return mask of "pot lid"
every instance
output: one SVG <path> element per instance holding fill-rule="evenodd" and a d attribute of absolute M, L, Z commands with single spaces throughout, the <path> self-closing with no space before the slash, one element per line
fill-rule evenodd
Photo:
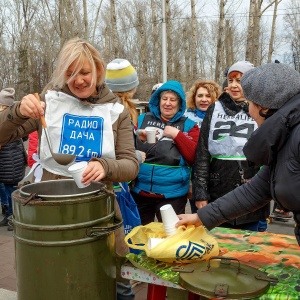
<path fill-rule="evenodd" d="M 34 193 L 44 200 L 66 199 L 70 199 L 78 197 L 87 196 L 93 195 L 98 193 L 105 188 L 105 184 L 101 182 L 93 182 L 88 186 L 84 188 L 78 188 L 74 180 L 72 179 L 62 179 L 58 180 L 54 180 L 44 181 L 37 183 L 32 183 L 24 186 L 20 188 L 20 196 L 30 197 L 30 195 Z"/>
<path fill-rule="evenodd" d="M 174 271 L 180 271 L 180 278 L 179 283 L 186 289 L 194 293 L 211 298 L 233 299 L 248 298 L 256 297 L 262 295 L 268 291 L 271 281 L 278 281 L 276 278 L 268 277 L 266 273 L 260 271 L 252 267 L 245 265 L 235 258 L 220 256 L 212 256 L 209 260 L 173 268 Z"/>

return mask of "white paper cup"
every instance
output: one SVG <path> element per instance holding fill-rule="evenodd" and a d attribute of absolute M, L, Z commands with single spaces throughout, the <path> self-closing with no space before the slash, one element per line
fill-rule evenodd
<path fill-rule="evenodd" d="M 156 128 L 146 128 L 147 140 L 148 143 L 155 143 L 156 141 Z"/>
<path fill-rule="evenodd" d="M 165 231 L 167 236 L 169 236 L 175 233 L 176 233 L 177 229 L 175 226 L 176 224 L 179 220 L 171 204 L 166 204 L 160 208 L 160 211 L 164 227 Z"/>
<path fill-rule="evenodd" d="M 148 249 L 150 250 L 157 246 L 159 244 L 165 240 L 162 238 L 149 238 L 148 241 Z"/>
<path fill-rule="evenodd" d="M 166 204 L 160 208 L 160 211 L 163 223 L 166 226 L 176 224 L 179 220 L 171 204 Z"/>
<path fill-rule="evenodd" d="M 164 224 L 164 229 L 167 236 L 170 236 L 176 233 L 177 231 L 177 230 L 176 226 L 175 226 L 178 221 L 177 219 L 174 223 L 167 225 Z"/>
<path fill-rule="evenodd" d="M 164 228 L 165 232 L 167 236 L 170 236 L 176 233 L 177 232 L 177 228 L 175 226 L 171 229 L 168 229 Z"/>
<path fill-rule="evenodd" d="M 75 163 L 71 165 L 68 169 L 69 172 L 72 176 L 75 182 L 79 189 L 80 188 L 84 188 L 90 185 L 91 184 L 86 185 L 81 182 L 83 173 L 87 167 L 88 163 L 87 161 L 80 161 L 82 162 Z"/>

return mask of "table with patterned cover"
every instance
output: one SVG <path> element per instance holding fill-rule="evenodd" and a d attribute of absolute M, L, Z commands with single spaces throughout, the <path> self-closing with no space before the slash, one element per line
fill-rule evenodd
<path fill-rule="evenodd" d="M 283 299 L 300 300 L 300 249 L 294 236 L 264 232 L 258 232 L 246 231 L 223 228 L 216 228 L 209 232 L 217 239 L 220 249 L 220 255 L 237 258 L 244 263 L 265 272 L 270 276 L 275 277 L 280 280 L 276 283 L 271 282 L 270 287 L 267 293 L 258 298 L 261 299 L 284 300 Z M 138 255 L 130 254 L 127 256 L 135 267 L 131 273 L 126 275 L 126 268 L 122 269 L 123 275 L 121 276 L 150 283 L 180 288 L 179 283 L 179 273 L 172 271 L 173 265 L 159 262 L 147 257 L 144 252 Z M 140 276 L 146 276 L 147 280 L 144 278 L 141 280 Z"/>

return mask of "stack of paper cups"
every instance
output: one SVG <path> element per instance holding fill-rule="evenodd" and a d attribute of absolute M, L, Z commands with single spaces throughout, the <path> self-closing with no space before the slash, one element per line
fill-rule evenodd
<path fill-rule="evenodd" d="M 170 236 L 177 232 L 177 227 L 176 229 L 175 225 L 179 220 L 172 206 L 173 205 L 168 204 L 161 207 L 160 210 L 161 215 L 165 231 L 167 236 Z"/>

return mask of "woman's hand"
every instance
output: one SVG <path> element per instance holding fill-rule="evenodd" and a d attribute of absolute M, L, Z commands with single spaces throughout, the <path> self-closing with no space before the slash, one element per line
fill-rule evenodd
<path fill-rule="evenodd" d="M 208 201 L 206 200 L 203 200 L 199 201 L 195 201 L 195 204 L 198 209 L 200 209 L 208 204 Z"/>
<path fill-rule="evenodd" d="M 146 153 L 142 151 L 139 151 L 140 154 L 142 158 L 142 163 L 145 161 L 146 157 Z"/>
<path fill-rule="evenodd" d="M 36 119 L 39 119 L 43 114 L 44 116 L 45 102 L 42 102 L 38 99 L 32 94 L 30 94 L 23 97 L 20 103 L 20 107 L 19 107 L 21 115 L 25 117 Z"/>
<path fill-rule="evenodd" d="M 143 142 L 145 142 L 147 139 L 147 134 L 145 129 L 140 129 L 136 130 L 136 135 L 138 135 L 139 139 Z"/>
<path fill-rule="evenodd" d="M 193 225 L 198 226 L 203 225 L 203 224 L 200 219 L 196 213 L 192 214 L 184 214 L 178 215 L 179 220 L 176 224 L 175 226 L 178 227 L 182 225 Z"/>
<path fill-rule="evenodd" d="M 104 169 L 102 165 L 99 161 L 90 161 L 86 169 L 83 174 L 82 183 L 84 184 L 88 184 L 92 182 L 93 181 L 98 182 L 105 178 L 106 174 Z"/>
<path fill-rule="evenodd" d="M 166 137 L 172 138 L 174 140 L 178 134 L 180 130 L 172 126 L 165 126 L 163 133 L 163 136 Z"/>

